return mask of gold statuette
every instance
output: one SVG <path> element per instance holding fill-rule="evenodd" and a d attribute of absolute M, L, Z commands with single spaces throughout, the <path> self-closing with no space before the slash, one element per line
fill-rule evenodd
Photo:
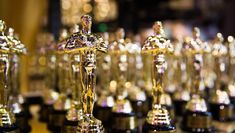
<path fill-rule="evenodd" d="M 52 110 L 54 102 L 58 99 L 59 94 L 60 93 L 56 92 L 57 83 L 56 78 L 56 44 L 53 35 L 49 33 L 43 33 L 41 36 L 40 41 L 43 41 L 45 52 L 45 56 L 41 56 L 41 60 L 44 59 L 43 57 L 45 57 L 46 62 L 45 64 L 46 69 L 44 70 L 45 72 L 45 87 L 43 87 L 43 104 L 40 111 L 40 116 L 39 120 L 43 122 L 48 122 L 49 118 L 48 117 L 49 112 Z"/>
<path fill-rule="evenodd" d="M 104 132 L 104 129 L 101 121 L 95 118 L 92 113 L 93 111 L 95 99 L 96 74 L 96 55 L 98 51 L 105 52 L 107 51 L 107 46 L 103 40 L 104 39 L 100 37 L 95 34 L 91 33 L 92 18 L 88 15 L 83 15 L 81 19 L 82 30 L 74 35 L 70 36 L 65 47 L 65 52 L 69 53 L 78 54 L 80 55 L 80 70 L 82 86 L 81 101 L 82 105 L 83 117 L 81 121 L 80 120 L 78 124 L 77 131 L 79 133 L 84 133 L 88 132 L 95 133 L 100 133 Z"/>
<path fill-rule="evenodd" d="M 214 71 L 216 74 L 215 87 L 213 91 L 213 93 L 210 99 L 210 106 L 213 118 L 216 120 L 223 121 L 228 121 L 232 119 L 233 115 L 233 110 L 234 106 L 230 102 L 229 96 L 226 90 L 223 89 L 221 85 L 222 83 L 221 81 L 223 72 L 225 71 L 225 66 L 224 68 L 226 62 L 226 58 L 225 58 L 228 52 L 227 48 L 223 43 L 223 37 L 221 33 L 217 33 L 216 37 L 213 44 L 212 50 L 212 54 L 214 58 L 214 63 L 215 63 L 214 67 Z"/>
<path fill-rule="evenodd" d="M 12 52 L 10 56 L 10 65 L 9 74 L 10 80 L 9 78 L 10 96 L 9 101 L 12 107 L 11 109 L 15 115 L 16 119 L 16 124 L 20 129 L 21 132 L 26 132 L 24 133 L 30 132 L 31 128 L 28 122 L 25 111 L 23 111 L 23 109 L 22 105 L 24 102 L 23 96 L 20 93 L 20 56 L 24 54 L 26 54 L 27 51 L 25 45 L 21 43 L 19 39 L 15 37 L 14 29 L 12 28 L 8 28 L 7 32 L 7 36 L 10 44 L 11 44 L 11 50 Z"/>
<path fill-rule="evenodd" d="M 71 100 L 67 97 L 67 93 L 71 86 L 70 85 L 71 81 L 70 76 L 69 74 L 71 70 L 69 58 L 69 55 L 61 52 L 61 48 L 65 46 L 68 35 L 67 30 L 63 29 L 60 34 L 60 37 L 58 47 L 59 50 L 57 51 L 56 58 L 56 70 L 58 81 L 57 86 L 58 84 L 58 88 L 59 94 L 58 98 L 54 101 L 52 110 L 49 115 L 48 129 L 54 132 L 61 132 L 62 127 L 64 122 L 67 110 L 69 109 L 71 104 L 70 105 Z"/>
<path fill-rule="evenodd" d="M 8 105 L 9 101 L 9 88 L 8 84 L 9 78 L 9 71 L 10 65 L 9 61 L 11 52 L 11 44 L 7 37 L 4 33 L 6 28 L 5 22 L 1 20 L 0 21 L 0 78 L 1 76 L 0 81 L 0 128 L 1 132 L 7 132 L 18 133 L 17 128 L 15 124 L 15 117 L 13 113 Z"/>
<path fill-rule="evenodd" d="M 184 42 L 180 39 L 177 39 L 174 46 L 174 53 L 173 58 L 175 61 L 175 67 L 174 76 L 173 74 L 174 79 L 173 83 L 174 83 L 176 88 L 177 88 L 176 92 L 173 95 L 173 101 L 175 106 L 175 110 L 176 116 L 182 116 L 187 102 L 188 102 L 190 98 L 189 83 L 186 81 L 189 81 L 190 77 L 189 74 L 190 74 L 188 69 L 189 69 L 187 64 L 188 62 L 188 58 L 187 54 L 185 54 L 182 47 Z"/>
<path fill-rule="evenodd" d="M 127 98 L 128 95 L 126 87 L 127 78 L 128 62 L 127 52 L 125 47 L 126 43 L 125 38 L 124 40 L 125 33 L 123 28 L 119 28 L 116 32 L 116 40 L 112 43 L 111 44 L 109 48 L 109 53 L 111 56 L 111 69 L 113 73 L 112 76 L 112 80 L 115 80 L 117 84 L 116 89 L 116 98 L 115 103 L 112 109 L 112 117 L 113 121 L 112 128 L 112 132 L 116 133 L 117 132 L 126 132 L 130 131 L 131 132 L 137 130 L 137 124 L 135 115 L 133 111 L 132 106 L 130 102 Z"/>
<path fill-rule="evenodd" d="M 128 94 L 128 98 L 130 99 L 133 109 L 133 110 L 136 114 L 138 118 L 144 117 L 147 113 L 148 109 L 148 104 L 145 92 L 140 87 L 138 83 L 139 82 L 143 82 L 141 77 L 143 73 L 142 70 L 143 64 L 141 54 L 141 48 L 140 44 L 135 42 L 135 43 L 131 40 L 127 38 L 125 47 L 127 51 L 127 60 L 128 64 L 127 75 L 127 81 L 125 86 L 126 86 Z"/>
<path fill-rule="evenodd" d="M 71 78 L 72 96 L 72 100 L 71 105 L 67 112 L 66 119 L 64 123 L 64 125 L 63 132 L 68 133 L 72 133 L 76 132 L 78 124 L 78 122 L 82 120 L 83 115 L 82 113 L 81 94 L 82 90 L 81 75 L 80 76 L 81 68 L 81 61 L 80 56 L 77 52 L 77 54 L 70 55 L 71 63 L 71 69 L 70 74 L 71 72 Z M 79 31 L 79 26 L 77 25 L 75 25 L 71 28 L 72 36 L 77 34 Z"/>
<path fill-rule="evenodd" d="M 146 122 L 143 128 L 143 132 L 149 133 L 158 132 L 175 132 L 176 127 L 172 124 L 170 116 L 168 110 L 162 105 L 167 105 L 172 102 L 171 101 L 170 97 L 164 92 L 163 85 L 163 75 L 167 67 L 167 63 L 165 60 L 165 54 L 167 54 L 173 52 L 173 48 L 169 40 L 165 38 L 164 29 L 163 31 L 162 23 L 158 21 L 154 23 L 153 28 L 155 35 L 151 36 L 150 35 L 144 43 L 144 46 L 142 47 L 142 51 L 153 55 L 152 64 L 152 78 L 153 86 L 152 91 L 153 99 L 152 108 L 148 113 L 146 120 Z"/>
<path fill-rule="evenodd" d="M 198 41 L 200 34 L 200 30 L 196 26 L 193 30 L 193 34 L 194 38 L 190 38 L 184 46 L 185 53 L 190 57 L 192 65 L 189 66 L 193 68 L 191 69 L 191 74 L 193 75 L 192 79 L 192 83 L 193 85 L 191 91 L 191 98 L 187 103 L 185 112 L 183 116 L 182 124 L 181 126 L 184 131 L 193 132 L 213 132 L 212 127 L 212 120 L 211 113 L 207 111 L 207 106 L 205 101 L 201 94 L 202 93 L 200 87 L 203 80 L 202 75 L 203 60 L 202 55 L 205 51 L 205 49 L 201 46 L 203 46 L 200 41 Z"/>
<path fill-rule="evenodd" d="M 103 54 L 102 56 L 101 54 L 99 61 L 98 60 L 98 64 L 100 67 L 98 68 L 99 78 L 101 79 L 100 82 L 100 94 L 97 100 L 96 105 L 94 110 L 94 114 L 97 118 L 101 120 L 107 132 L 107 128 L 109 128 L 112 124 L 110 121 L 112 110 L 113 105 L 114 107 L 114 98 L 110 88 L 111 78 L 111 73 L 112 75 L 111 68 L 111 58 L 110 54 Z M 104 40 L 106 44 L 109 44 L 109 34 L 110 33 L 106 32 L 104 33 L 103 34 Z"/>
<path fill-rule="evenodd" d="M 228 74 L 229 78 L 227 92 L 230 98 L 231 102 L 235 107 L 235 80 L 234 82 L 235 76 L 235 68 L 234 70 L 235 66 L 235 40 L 233 36 L 228 36 L 227 41 L 227 45 L 229 49 L 228 54 L 228 59 L 229 63 Z M 235 118 L 235 108 L 234 106 L 233 117 L 233 121 Z"/>
<path fill-rule="evenodd" d="M 24 54 L 26 54 L 26 49 L 24 45 L 16 38 L 15 37 L 14 33 L 14 29 L 10 28 L 8 28 L 7 35 L 8 39 L 11 44 L 12 48 L 11 49 L 12 53 L 10 56 L 10 61 L 9 78 L 10 76 L 9 85 L 11 94 L 10 97 L 10 102 L 13 106 L 13 113 L 18 113 L 22 112 L 22 107 L 20 99 L 20 79 L 19 71 L 20 67 L 20 59 L 19 55 Z"/>
<path fill-rule="evenodd" d="M 227 53 L 229 63 L 228 74 L 229 78 L 227 91 L 229 96 L 232 101 L 231 102 L 235 103 L 235 80 L 234 82 L 235 76 L 235 68 L 234 70 L 235 66 L 235 40 L 233 36 L 228 36 L 227 40 L 228 54 Z"/>

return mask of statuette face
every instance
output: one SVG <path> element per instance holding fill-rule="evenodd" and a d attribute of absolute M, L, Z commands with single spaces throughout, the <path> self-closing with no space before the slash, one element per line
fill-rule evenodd
<path fill-rule="evenodd" d="M 165 53 L 169 53 L 173 52 L 173 47 L 171 43 L 170 44 L 170 40 L 166 39 L 165 36 L 162 25 L 160 22 L 156 22 L 153 27 L 154 29 L 155 35 L 151 36 L 148 37 L 144 43 L 144 46 L 142 47 L 142 51 L 147 52 L 151 52 L 156 53 L 160 52 Z"/>
<path fill-rule="evenodd" d="M 14 29 L 12 28 L 8 28 L 7 33 L 7 37 L 11 46 L 11 52 L 19 54 L 26 54 L 27 52 L 25 45 L 23 43 L 22 44 L 20 40 L 16 38 L 14 31 Z"/>
<path fill-rule="evenodd" d="M 76 32 L 69 37 L 66 44 L 65 48 L 66 52 L 77 51 L 77 52 L 81 51 L 85 49 L 92 49 L 97 50 L 103 52 L 107 52 L 107 48 L 108 48 L 107 44 L 104 42 L 103 38 L 97 35 L 90 32 L 91 28 L 92 21 L 90 16 L 84 15 L 86 16 L 83 16 L 81 21 L 82 25 L 82 30 L 80 32 Z"/>
<path fill-rule="evenodd" d="M 125 36 L 125 33 L 123 28 L 119 28 L 116 32 L 116 39 L 120 41 L 124 41 L 123 40 Z"/>
<path fill-rule="evenodd" d="M 198 27 L 194 27 L 193 30 L 193 38 L 196 39 L 200 37 L 200 29 Z"/>

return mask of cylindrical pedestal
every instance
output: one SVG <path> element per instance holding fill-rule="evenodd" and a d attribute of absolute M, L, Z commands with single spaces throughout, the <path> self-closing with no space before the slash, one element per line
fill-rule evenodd
<path fill-rule="evenodd" d="M 145 123 L 143 127 L 143 133 L 176 133 L 176 128 L 172 125 L 160 125 L 162 126 L 151 125 L 146 122 Z"/>
<path fill-rule="evenodd" d="M 149 108 L 148 109 L 149 105 L 147 104 L 149 104 L 147 100 L 145 101 L 131 101 L 131 104 L 134 112 L 135 112 L 137 119 L 138 125 L 137 123 L 138 127 L 138 130 L 141 131 L 142 131 L 143 123 L 144 123 L 144 119 L 146 118 Z"/>
<path fill-rule="evenodd" d="M 110 121 L 112 114 L 112 107 L 103 107 L 96 105 L 94 109 L 94 114 L 95 118 L 96 118 L 102 121 L 102 123 L 106 131 L 111 128 L 112 122 L 110 122 Z"/>
<path fill-rule="evenodd" d="M 234 105 L 233 112 L 233 116 L 235 119 L 235 97 L 230 97 L 230 100 L 233 105 Z"/>
<path fill-rule="evenodd" d="M 32 114 L 30 112 L 30 108 L 29 110 L 30 106 L 29 104 L 26 100 L 22 105 L 23 107 L 24 113 L 27 119 L 31 119 L 32 118 Z"/>
<path fill-rule="evenodd" d="M 131 100 L 130 99 L 133 110 L 135 113 L 137 117 L 137 118 L 141 118 L 146 117 L 147 114 L 149 109 L 148 107 L 149 107 L 147 99 L 146 101 L 135 101 Z"/>
<path fill-rule="evenodd" d="M 78 121 L 69 121 L 66 119 L 65 119 L 63 127 L 61 130 L 61 133 L 76 133 L 78 124 Z"/>
<path fill-rule="evenodd" d="M 31 130 L 31 128 L 28 122 L 28 120 L 25 114 L 23 113 L 25 112 L 19 112 L 21 113 L 17 113 L 15 114 L 16 120 L 16 125 L 18 126 L 21 133 L 29 133 Z"/>
<path fill-rule="evenodd" d="M 60 133 L 61 131 L 61 129 L 63 125 L 65 120 L 65 116 L 67 111 L 65 110 L 55 110 L 53 109 L 49 115 L 49 121 L 47 126 L 48 130 L 49 130 L 54 133 Z"/>
<path fill-rule="evenodd" d="M 14 124 L 13 125 L 6 127 L 0 127 L 0 132 L 3 133 L 20 133 L 20 131 L 18 127 Z"/>
<path fill-rule="evenodd" d="M 40 114 L 39 120 L 42 122 L 48 122 L 49 120 L 49 114 L 51 114 L 51 112 L 53 109 L 53 105 L 43 104 L 41 107 L 40 113 L 39 116 Z"/>
<path fill-rule="evenodd" d="M 151 96 L 149 96 L 147 97 L 148 101 L 148 108 L 151 109 L 152 109 L 153 97 Z"/>
<path fill-rule="evenodd" d="M 34 96 L 30 97 L 26 97 L 24 102 L 23 105 L 24 112 L 27 118 L 30 119 L 32 118 L 32 114 L 30 112 L 30 105 L 37 104 L 41 105 L 43 102 L 42 97 L 40 96 Z"/>
<path fill-rule="evenodd" d="M 182 116 L 184 112 L 186 104 L 187 104 L 187 101 L 179 100 L 175 100 L 173 101 L 175 108 L 175 115 L 178 116 Z"/>
<path fill-rule="evenodd" d="M 192 133 L 213 133 L 214 129 L 212 126 L 212 114 L 209 112 L 191 112 L 193 111 L 186 110 L 186 112 L 184 114 L 181 125 L 182 130 L 185 131 Z"/>
<path fill-rule="evenodd" d="M 136 118 L 134 113 L 124 114 L 126 113 L 112 113 L 112 129 L 108 132 L 111 133 L 138 133 L 138 127 L 137 118 Z"/>
<path fill-rule="evenodd" d="M 234 105 L 232 104 L 215 104 L 211 103 L 210 105 L 210 109 L 212 114 L 213 119 L 219 121 L 230 121 L 234 119 L 233 113 Z"/>

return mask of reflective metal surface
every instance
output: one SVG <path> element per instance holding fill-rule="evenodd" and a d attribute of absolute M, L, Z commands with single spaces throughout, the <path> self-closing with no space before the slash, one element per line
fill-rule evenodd
<path fill-rule="evenodd" d="M 68 38 L 68 39 L 64 48 L 64 52 L 69 53 L 79 54 L 80 56 L 80 63 L 82 89 L 81 98 L 82 108 L 83 114 L 83 118 L 78 124 L 77 132 L 90 132 L 95 133 L 104 132 L 104 130 L 101 121 L 96 119 L 92 114 L 94 106 L 95 98 L 95 93 L 96 77 L 95 73 L 96 69 L 96 55 L 98 51 L 105 52 L 107 51 L 107 46 L 101 37 L 98 36 L 92 33 L 91 32 L 92 19 L 89 15 L 85 15 L 80 18 L 82 19 L 81 20 L 82 30 L 76 34 L 74 34 Z"/>
<path fill-rule="evenodd" d="M 171 104 L 171 102 L 170 97 L 169 97 L 164 93 L 163 84 L 163 75 L 167 67 L 167 63 L 165 60 L 165 54 L 173 52 L 173 48 L 170 42 L 170 40 L 166 39 L 165 36 L 162 24 L 162 23 L 158 21 L 153 25 L 153 29 L 155 33 L 155 35 L 148 37 L 144 43 L 144 46 L 142 47 L 142 51 L 147 53 L 152 54 L 153 58 L 152 63 L 152 78 L 153 86 L 152 91 L 153 99 L 152 110 L 149 111 L 146 119 L 148 124 L 154 125 L 156 126 L 169 125 L 170 127 L 171 121 L 168 111 L 164 107 L 163 109 L 162 104 Z M 157 130 L 159 129 L 154 129 Z"/>

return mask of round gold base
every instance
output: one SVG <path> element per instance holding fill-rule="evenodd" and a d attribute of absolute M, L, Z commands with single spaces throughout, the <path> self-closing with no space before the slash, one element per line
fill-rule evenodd
<path fill-rule="evenodd" d="M 75 133 L 104 133 L 104 129 L 101 121 L 92 116 L 84 116 L 82 120 L 80 121 L 79 121 L 77 129 L 77 132 Z"/>
<path fill-rule="evenodd" d="M 49 114 L 49 121 L 47 127 L 50 131 L 55 132 L 61 132 L 61 129 L 63 125 L 65 119 L 66 111 L 67 110 L 52 110 L 51 114 Z"/>

